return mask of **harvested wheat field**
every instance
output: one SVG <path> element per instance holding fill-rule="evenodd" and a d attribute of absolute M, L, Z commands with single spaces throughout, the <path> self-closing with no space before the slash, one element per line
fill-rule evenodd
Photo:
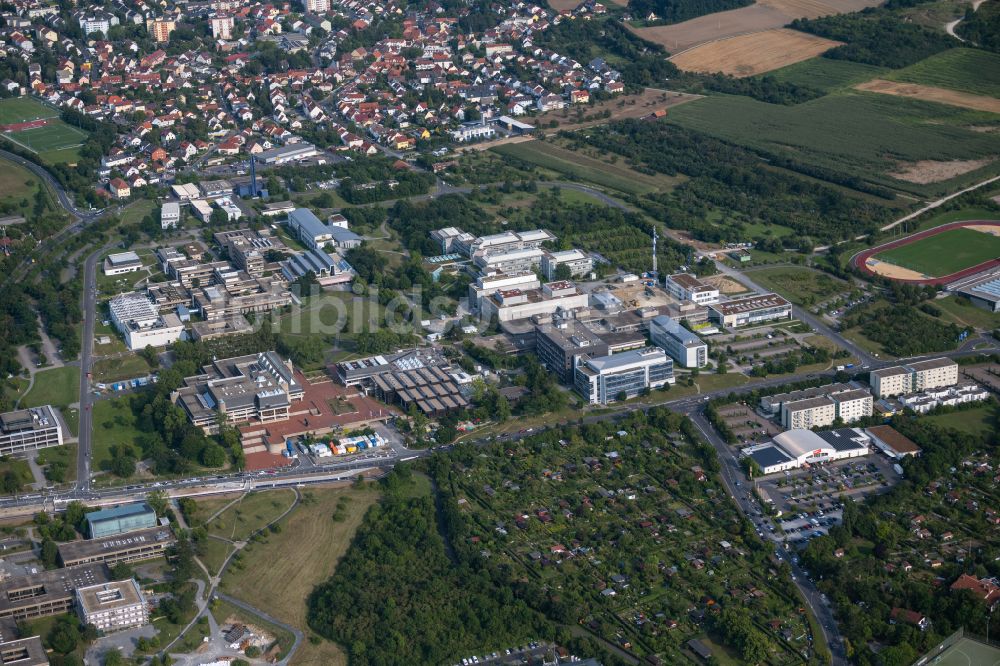
<path fill-rule="evenodd" d="M 703 73 L 713 73 L 720 72 L 738 77 L 751 76 L 767 72 L 815 57 L 842 43 L 809 34 L 787 29 L 776 29 L 724 39 L 697 46 L 671 58 L 672 62 L 682 70 Z"/>
<path fill-rule="evenodd" d="M 934 160 L 923 160 L 915 162 L 901 164 L 897 170 L 888 174 L 892 177 L 909 182 L 920 184 L 927 184 L 945 181 L 981 168 L 990 164 L 995 158 L 985 158 L 981 159 L 940 161 Z"/>
<path fill-rule="evenodd" d="M 670 53 L 677 54 L 703 43 L 732 37 L 781 28 L 796 18 L 808 18 L 852 12 L 880 4 L 882 0 L 759 0 L 754 5 L 707 15 L 677 24 L 634 29 L 630 28 L 637 36 L 662 45 Z"/>
<path fill-rule="evenodd" d="M 855 86 L 857 90 L 918 99 L 926 101 L 930 101 L 957 107 L 1000 114 L 1000 99 L 993 98 L 924 85 L 898 82 L 881 79 L 875 79 Z"/>

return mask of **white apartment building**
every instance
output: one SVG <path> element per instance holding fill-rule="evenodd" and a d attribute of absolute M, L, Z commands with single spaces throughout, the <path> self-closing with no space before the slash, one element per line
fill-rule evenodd
<path fill-rule="evenodd" d="M 861 418 L 872 415 L 874 401 L 870 393 L 862 389 L 853 389 L 835 393 L 786 402 L 782 405 L 781 418 L 782 426 L 787 429 L 825 427 L 834 423 L 838 417 L 845 423 L 851 423 Z"/>
<path fill-rule="evenodd" d="M 669 294 L 680 300 L 689 300 L 699 305 L 707 305 L 719 303 L 720 293 L 718 288 L 703 282 L 694 275 L 689 273 L 679 273 L 665 277 L 665 286 Z"/>
<path fill-rule="evenodd" d="M 177 228 L 180 220 L 180 207 L 178 202 L 167 201 L 161 207 L 161 229 Z"/>
<path fill-rule="evenodd" d="M 880 398 L 925 391 L 957 384 L 959 379 L 958 364 L 952 360 L 944 357 L 915 362 L 902 366 L 896 366 L 870 371 L 869 382 L 875 395 Z"/>
<path fill-rule="evenodd" d="M 673 374 L 673 365 L 663 349 L 656 347 L 647 347 L 596 358 L 584 357 L 574 371 L 574 388 L 592 404 L 607 404 L 620 399 L 624 395 L 626 399 L 637 396 L 645 389 L 658 388 L 675 381 Z"/>
<path fill-rule="evenodd" d="M 651 320 L 649 326 L 650 338 L 653 344 L 664 349 L 668 355 L 684 367 L 695 368 L 704 367 L 707 363 L 708 346 L 698 336 L 670 317 L 663 315 L 658 315 Z"/>
<path fill-rule="evenodd" d="M 143 349 L 147 346 L 160 347 L 173 343 L 183 335 L 184 328 L 177 315 L 172 312 L 161 316 L 153 303 L 143 294 L 130 293 L 117 296 L 108 303 L 112 321 L 117 329 L 122 333 L 130 350 Z"/>
<path fill-rule="evenodd" d="M 101 632 L 107 633 L 146 625 L 149 621 L 146 603 L 139 586 L 133 578 L 77 588 L 76 592 L 79 610 L 84 624 L 92 624 Z"/>
<path fill-rule="evenodd" d="M 547 280 L 554 280 L 559 266 L 563 265 L 567 266 L 570 272 L 570 277 L 575 278 L 586 276 L 593 270 L 593 258 L 577 248 L 565 251 L 545 252 L 541 259 L 541 269 Z"/>
<path fill-rule="evenodd" d="M 214 39 L 229 40 L 232 38 L 232 30 L 234 26 L 234 20 L 232 16 L 225 14 L 212 14 L 209 19 L 213 37 Z M 329 0 L 322 0 L 327 2 Z"/>

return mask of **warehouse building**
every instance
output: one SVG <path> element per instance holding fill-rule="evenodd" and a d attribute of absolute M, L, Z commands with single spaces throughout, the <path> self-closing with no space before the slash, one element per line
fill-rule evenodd
<path fill-rule="evenodd" d="M 688 300 L 700 305 L 709 305 L 718 303 L 720 295 L 719 289 L 702 281 L 692 274 L 688 273 L 679 273 L 665 277 L 665 286 L 669 294 L 679 300 Z"/>
<path fill-rule="evenodd" d="M 136 293 L 118 295 L 109 302 L 109 308 L 112 321 L 117 329 L 121 332 L 129 349 L 133 351 L 143 349 L 147 346 L 160 347 L 173 343 L 182 337 L 185 328 L 176 314 L 168 313 L 161 315 L 156 307 L 145 295 Z"/>
<path fill-rule="evenodd" d="M 875 395 L 880 398 L 919 392 L 956 385 L 959 380 L 958 364 L 951 359 L 942 357 L 909 363 L 903 366 L 896 366 L 870 371 L 869 382 Z"/>
<path fill-rule="evenodd" d="M 869 455 L 871 439 L 858 429 L 844 428 L 835 430 L 820 432 L 803 429 L 793 429 L 775 436 L 771 442 L 744 448 L 740 454 L 755 461 L 764 475 L 795 469 L 807 464 L 823 463 Z"/>
<path fill-rule="evenodd" d="M 699 368 L 704 367 L 708 361 L 708 347 L 698 336 L 675 320 L 665 315 L 659 315 L 651 319 L 649 326 L 650 339 L 652 343 L 664 349 L 673 359 L 684 367 Z"/>
<path fill-rule="evenodd" d="M 889 457 L 893 459 L 901 459 L 907 456 L 918 456 L 922 450 L 911 440 L 897 431 L 890 425 L 879 425 L 864 429 L 875 445 Z"/>
<path fill-rule="evenodd" d="M 138 502 L 86 513 L 89 534 L 92 539 L 104 538 L 157 526 L 156 512 L 145 502 Z"/>
<path fill-rule="evenodd" d="M 0 455 L 10 455 L 64 444 L 62 427 L 56 411 L 49 405 L 30 408 L 0 414 Z"/>
<path fill-rule="evenodd" d="M 152 559 L 163 556 L 168 547 L 176 542 L 169 528 L 158 526 L 106 537 L 75 541 L 59 544 L 59 559 L 63 566 L 69 567 L 102 562 L 110 566 L 120 562 L 128 563 Z"/>
<path fill-rule="evenodd" d="M 319 155 L 319 151 L 310 143 L 303 142 L 278 147 L 263 151 L 255 158 L 261 163 L 268 166 L 284 164 L 310 158 Z"/>
<path fill-rule="evenodd" d="M 644 390 L 658 388 L 674 382 L 672 361 L 660 347 L 647 347 L 608 356 L 581 359 L 575 370 L 574 384 L 577 391 L 592 404 L 608 404 L 624 397 L 628 399 L 641 394 Z"/>
<path fill-rule="evenodd" d="M 45 648 L 39 636 L 34 636 L 26 638 L 8 641 L 0 643 L 0 666 L 48 666 L 49 662 Z"/>
<path fill-rule="evenodd" d="M 718 325 L 727 328 L 739 328 L 747 326 L 754 326 L 773 321 L 790 319 L 792 315 L 792 306 L 785 298 L 773 293 L 731 300 L 726 302 L 709 305 L 709 319 Z"/>
<path fill-rule="evenodd" d="M 108 633 L 146 625 L 149 621 L 147 606 L 139 585 L 133 578 L 119 581 L 113 581 L 76 589 L 79 611 L 84 624 L 93 624 L 99 632 Z"/>
<path fill-rule="evenodd" d="M 28 620 L 70 612 L 74 607 L 76 598 L 75 591 L 81 587 L 102 583 L 108 580 L 108 570 L 104 564 L 92 564 L 84 566 L 43 571 L 29 575 L 12 577 L 4 581 L 3 590 L 0 594 L 0 618 L 11 618 L 17 621 Z"/>

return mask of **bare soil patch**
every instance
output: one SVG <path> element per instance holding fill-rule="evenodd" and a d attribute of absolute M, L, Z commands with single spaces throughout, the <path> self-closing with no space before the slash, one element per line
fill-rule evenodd
<path fill-rule="evenodd" d="M 858 11 L 867 7 L 881 4 L 881 0 L 759 0 L 754 5 L 703 16 L 673 25 L 631 29 L 640 37 L 662 45 L 671 53 L 678 54 L 697 45 L 716 40 L 757 32 L 781 28 L 796 18 L 810 18 Z"/>
<path fill-rule="evenodd" d="M 579 0 L 549 0 L 549 6 L 556 12 L 571 10 L 580 4 Z"/>
<path fill-rule="evenodd" d="M 978 95 L 924 85 L 891 81 L 880 79 L 873 80 L 854 86 L 857 90 L 925 100 L 957 107 L 1000 114 L 1000 99 L 996 99 Z"/>
<path fill-rule="evenodd" d="M 873 272 L 879 275 L 893 279 L 908 280 L 922 280 L 929 277 L 916 271 L 878 260 L 873 258 L 869 258 L 866 263 L 867 267 Z"/>
<path fill-rule="evenodd" d="M 955 160 L 947 161 L 925 160 L 901 164 L 897 170 L 888 174 L 894 178 L 919 184 L 926 184 L 945 181 L 986 166 L 992 162 L 994 158 L 985 158 L 976 160 Z"/>
<path fill-rule="evenodd" d="M 747 287 L 733 279 L 723 275 L 715 275 L 702 278 L 703 281 L 719 289 L 722 294 L 729 295 L 744 293 L 750 291 Z"/>
<path fill-rule="evenodd" d="M 817 56 L 842 43 L 805 33 L 782 28 L 728 38 L 699 45 L 671 58 L 672 62 L 682 70 L 705 73 L 720 72 L 739 77 L 751 76 L 767 72 Z"/>
<path fill-rule="evenodd" d="M 595 104 L 567 108 L 560 110 L 543 113 L 534 118 L 533 124 L 542 129 L 549 129 L 545 127 L 552 121 L 559 122 L 558 126 L 554 131 L 566 130 L 571 131 L 606 123 L 615 120 L 644 117 L 702 97 L 703 96 L 651 88 L 646 88 L 643 92 L 637 95 L 615 97 Z M 610 117 L 575 122 L 576 112 L 579 108 L 585 116 L 598 115 L 610 110 Z"/>

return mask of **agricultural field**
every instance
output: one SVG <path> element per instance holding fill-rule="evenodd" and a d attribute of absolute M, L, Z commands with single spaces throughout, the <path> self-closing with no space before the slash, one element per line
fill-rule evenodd
<path fill-rule="evenodd" d="M 55 118 L 59 116 L 59 111 L 30 97 L 18 97 L 0 100 L 0 126 L 49 118 Z"/>
<path fill-rule="evenodd" d="M 671 58 L 672 62 L 682 70 L 703 73 L 719 72 L 738 77 L 745 77 L 760 74 L 813 58 L 840 44 L 835 41 L 789 29 L 775 29 L 727 38 L 697 46 Z"/>
<path fill-rule="evenodd" d="M 587 156 L 580 152 L 559 146 L 549 141 L 532 141 L 523 143 L 503 145 L 491 149 L 498 154 L 515 158 L 551 170 L 569 177 L 630 194 L 640 194 L 669 189 L 678 183 L 681 179 L 658 175 L 648 175 L 640 173 L 623 164 L 613 164 L 607 161 Z"/>
<path fill-rule="evenodd" d="M 912 83 L 900 82 L 881 79 L 874 79 L 867 82 L 856 85 L 855 89 L 862 91 L 928 101 L 969 110 L 982 111 L 995 114 L 1000 113 L 1000 99 L 978 95 L 942 88 Z"/>
<path fill-rule="evenodd" d="M 784 296 L 797 305 L 809 306 L 820 303 L 850 290 L 850 285 L 842 280 L 809 268 L 785 267 L 777 267 L 755 270 L 751 274 L 754 281 Z"/>
<path fill-rule="evenodd" d="M 996 258 L 1000 255 L 1000 237 L 967 228 L 955 228 L 876 254 L 875 259 L 906 268 L 931 277 L 943 277 Z"/>
<path fill-rule="evenodd" d="M 229 568 L 221 583 L 225 592 L 269 613 L 278 619 L 308 632 L 306 601 L 314 586 L 324 581 L 332 574 L 339 560 L 347 549 L 366 512 L 378 499 L 379 493 L 375 486 L 367 485 L 361 488 L 324 488 L 307 491 L 301 503 L 280 523 L 280 531 L 269 534 L 264 540 L 243 550 L 236 565 Z M 347 662 L 345 656 L 337 645 L 326 640 L 316 643 L 304 641 L 295 657 L 295 663 L 305 666 L 341 666 Z"/>
<path fill-rule="evenodd" d="M 892 96 L 846 92 L 787 107 L 763 103 L 745 97 L 712 96 L 675 109 L 667 121 L 754 149 L 773 152 L 846 174 L 852 174 L 881 185 L 924 195 L 954 190 L 956 186 L 982 179 L 985 170 L 978 170 L 950 180 L 924 185 L 899 180 L 889 175 L 903 163 L 925 160 L 947 161 L 989 158 L 1000 153 L 1000 135 L 973 131 L 969 125 L 995 122 L 995 116 L 981 112 L 962 110 L 937 104 Z"/>
<path fill-rule="evenodd" d="M 879 77 L 889 70 L 881 67 L 844 60 L 839 60 L 817 57 L 770 72 L 769 75 L 780 81 L 813 88 L 828 93 L 846 88 Z"/>
<path fill-rule="evenodd" d="M 1000 54 L 977 49 L 957 48 L 944 51 L 912 65 L 882 77 L 894 81 L 912 83 L 965 92 L 975 95 L 1000 98 Z"/>
<path fill-rule="evenodd" d="M 662 45 L 670 53 L 678 54 L 700 44 L 746 34 L 782 28 L 796 18 L 813 18 L 829 15 L 852 12 L 880 4 L 879 0 L 848 0 L 834 2 L 821 0 L 762 0 L 750 6 L 706 15 L 672 25 L 629 29 L 643 39 Z"/>

